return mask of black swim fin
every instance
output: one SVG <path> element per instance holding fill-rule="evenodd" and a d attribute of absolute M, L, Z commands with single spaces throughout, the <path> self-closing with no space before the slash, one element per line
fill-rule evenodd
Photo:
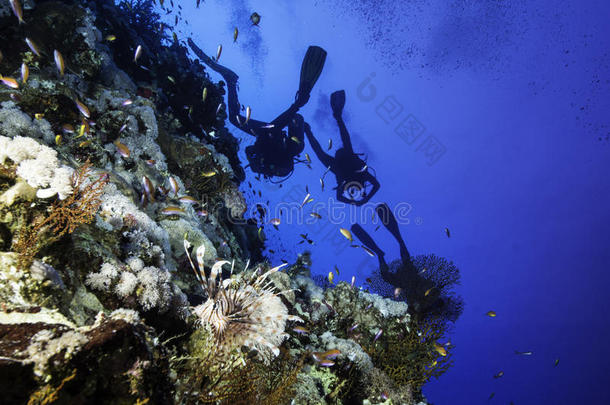
<path fill-rule="evenodd" d="M 333 115 L 337 116 L 341 116 L 345 103 L 345 92 L 344 90 L 340 90 L 332 93 L 330 98 L 330 102 L 333 113 Z"/>
<path fill-rule="evenodd" d="M 379 203 L 376 208 L 376 212 L 381 221 L 386 228 L 394 237 L 398 243 L 400 248 L 400 252 L 401 258 L 404 262 L 410 262 L 411 258 L 404 241 L 400 233 L 399 227 L 397 221 L 390 208 L 386 203 Z"/>
<path fill-rule="evenodd" d="M 327 53 L 323 48 L 316 46 L 310 46 L 307 51 L 302 63 L 301 70 L 299 90 L 299 93 L 303 95 L 306 94 L 308 95 L 317 81 L 323 69 Z"/>

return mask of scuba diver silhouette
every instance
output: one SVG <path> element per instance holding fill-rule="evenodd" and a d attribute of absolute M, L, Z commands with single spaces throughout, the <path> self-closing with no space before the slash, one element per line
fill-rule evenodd
<path fill-rule="evenodd" d="M 381 186 L 375 176 L 369 172 L 367 164 L 353 150 L 349 133 L 342 118 L 342 114 L 345 103 L 345 90 L 340 90 L 331 94 L 330 102 L 334 117 L 339 127 L 342 145 L 336 152 L 334 158 L 323 151 L 321 146 L 311 131 L 309 124 L 304 124 L 305 133 L 314 152 L 323 165 L 335 174 L 337 183 L 336 190 L 336 200 L 349 204 L 360 206 L 368 202 Z"/>
<path fill-rule="evenodd" d="M 207 55 L 189 38 L 188 43 L 195 54 L 207 65 L 212 69 L 222 75 L 227 84 L 228 94 L 228 118 L 231 123 L 243 131 L 256 137 L 255 143 L 245 148 L 247 158 L 252 172 L 263 174 L 266 178 L 290 176 L 294 169 L 294 159 L 304 150 L 304 118 L 296 112 L 309 101 L 310 93 L 321 73 L 326 59 L 326 50 L 316 46 L 310 46 L 307 51 L 302 63 L 299 89 L 296 94 L 294 103 L 271 122 L 264 122 L 243 116 L 237 94 L 237 87 L 238 75 L 231 70 L 219 64 Z"/>
<path fill-rule="evenodd" d="M 413 270 L 417 272 L 413 263 L 411 256 L 401 235 L 397 221 L 386 202 L 376 205 L 376 212 L 382 223 L 397 241 L 399 245 L 402 264 L 408 268 L 407 270 Z M 385 258 L 385 252 L 377 245 L 369 234 L 358 224 L 351 225 L 351 232 L 367 247 L 375 253 L 378 259 L 380 272 L 384 280 L 389 283 L 398 286 L 402 283 L 401 276 L 397 273 L 391 273 Z"/>
<path fill-rule="evenodd" d="M 351 226 L 351 232 L 367 247 L 376 254 L 379 262 L 379 268 L 382 279 L 393 286 L 400 288 L 406 297 L 410 313 L 415 316 L 420 317 L 435 310 L 441 310 L 446 307 L 449 301 L 440 292 L 433 280 L 429 279 L 422 275 L 426 270 L 420 271 L 414 263 L 399 230 L 397 221 L 386 202 L 376 205 L 376 213 L 385 227 L 398 242 L 400 250 L 400 262 L 391 264 L 395 271 L 391 271 L 385 259 L 385 253 L 375 242 L 372 238 L 358 223 Z"/>

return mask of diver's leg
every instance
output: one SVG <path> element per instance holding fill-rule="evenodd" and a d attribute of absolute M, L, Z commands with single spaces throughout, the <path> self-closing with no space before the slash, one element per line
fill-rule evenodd
<path fill-rule="evenodd" d="M 332 111 L 335 118 L 339 127 L 343 148 L 349 153 L 353 154 L 353 150 L 350 136 L 343 119 L 342 114 L 345 103 L 345 90 L 339 90 L 332 93 L 330 99 Z"/>
<path fill-rule="evenodd" d="M 236 83 L 238 79 L 238 75 L 227 67 L 221 65 L 215 61 L 206 54 L 189 38 L 188 43 L 191 48 L 196 55 L 207 65 L 212 69 L 222 75 L 226 82 L 231 82 Z"/>
<path fill-rule="evenodd" d="M 304 123 L 304 131 L 313 150 L 316 155 L 322 164 L 326 167 L 330 167 L 334 160 L 334 158 L 327 154 L 323 151 L 321 146 L 317 140 L 314 136 L 308 123 Z"/>
<path fill-rule="evenodd" d="M 364 245 L 372 251 L 377 255 L 379 261 L 379 265 L 381 273 L 383 274 L 388 272 L 388 266 L 385 260 L 385 252 L 379 248 L 370 235 L 358 224 L 351 225 L 351 231 L 361 242 Z"/>
<path fill-rule="evenodd" d="M 336 118 L 336 120 L 340 131 L 340 135 L 342 142 L 343 147 L 348 153 L 353 154 L 353 149 L 350 135 L 343 120 L 342 116 L 340 116 Z"/>
<path fill-rule="evenodd" d="M 397 241 L 399 245 L 400 249 L 400 253 L 403 263 L 411 262 L 411 257 L 409 253 L 405 243 L 400 233 L 397 221 L 390 208 L 386 203 L 382 203 L 376 206 L 376 212 L 383 224 L 386 228 L 394 237 Z"/>

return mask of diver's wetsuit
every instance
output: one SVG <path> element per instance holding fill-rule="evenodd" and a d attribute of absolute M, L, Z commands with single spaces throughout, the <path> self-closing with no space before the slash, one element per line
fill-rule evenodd
<path fill-rule="evenodd" d="M 295 102 L 285 111 L 269 123 L 250 118 L 246 123 L 246 117 L 242 115 L 237 93 L 237 85 L 238 75 L 229 69 L 217 63 L 208 56 L 189 38 L 188 43 L 195 54 L 209 67 L 222 75 L 227 84 L 228 98 L 228 118 L 231 123 L 245 132 L 256 137 L 255 144 L 244 148 L 252 170 L 269 177 L 283 177 L 289 175 L 294 170 L 294 158 L 304 150 L 303 118 L 297 112 L 309 100 L 309 94 L 297 95 Z M 288 131 L 282 131 L 287 127 Z"/>
<path fill-rule="evenodd" d="M 368 202 L 380 187 L 378 180 L 366 169 L 366 164 L 353 150 L 350 136 L 342 117 L 342 105 L 340 109 L 333 107 L 333 113 L 339 127 L 342 143 L 342 147 L 337 150 L 334 157 L 323 151 L 321 145 L 314 136 L 309 125 L 305 123 L 305 133 L 312 148 L 322 164 L 335 174 L 337 182 L 336 193 L 337 200 L 348 204 L 360 206 Z M 372 185 L 372 189 L 368 194 L 362 195 L 362 199 L 349 198 L 344 195 L 350 193 L 352 187 L 360 191 L 366 191 L 366 187 L 367 183 Z"/>

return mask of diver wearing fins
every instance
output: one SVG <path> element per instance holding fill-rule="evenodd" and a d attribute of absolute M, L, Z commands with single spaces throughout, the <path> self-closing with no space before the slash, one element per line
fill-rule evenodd
<path fill-rule="evenodd" d="M 428 311 L 441 309 L 445 307 L 448 301 L 441 296 L 433 281 L 423 276 L 414 263 L 399 230 L 398 223 L 390 208 L 386 203 L 376 205 L 376 213 L 381 222 L 399 244 L 400 254 L 399 266 L 391 265 L 395 271 L 391 271 L 385 259 L 385 253 L 375 242 L 372 238 L 358 223 L 351 226 L 351 232 L 360 240 L 362 244 L 375 253 L 379 262 L 380 275 L 384 281 L 402 290 L 406 295 L 411 315 L 420 316 Z"/>
<path fill-rule="evenodd" d="M 316 46 L 310 46 L 307 51 L 302 63 L 299 88 L 296 94 L 294 103 L 271 122 L 265 122 L 246 117 L 242 115 L 237 93 L 237 85 L 238 75 L 229 69 L 219 64 L 208 56 L 189 38 L 188 43 L 195 54 L 209 67 L 222 75 L 227 84 L 228 96 L 228 116 L 231 123 L 245 132 L 256 137 L 255 143 L 245 148 L 250 167 L 253 172 L 262 174 L 266 177 L 287 177 L 294 171 L 294 159 L 304 150 L 304 119 L 298 112 L 309 100 L 311 90 L 317 81 L 323 69 L 326 57 L 326 50 Z"/>
<path fill-rule="evenodd" d="M 411 270 L 415 269 L 411 256 L 401 235 L 397 221 L 386 202 L 376 205 L 376 213 L 378 217 L 387 230 L 391 233 L 399 245 L 402 264 Z M 361 242 L 365 246 L 375 253 L 379 261 L 380 272 L 384 280 L 389 283 L 395 285 L 400 285 L 399 275 L 389 272 L 389 268 L 385 258 L 385 252 L 379 248 L 370 235 L 358 224 L 351 225 L 351 231 Z"/>
<path fill-rule="evenodd" d="M 345 90 L 340 90 L 331 94 L 330 102 L 333 113 L 339 127 L 342 145 L 336 152 L 334 158 L 323 151 L 321 146 L 311 131 L 309 124 L 304 124 L 305 133 L 316 155 L 323 165 L 335 174 L 337 183 L 336 190 L 336 200 L 349 204 L 360 206 L 368 202 L 381 186 L 375 176 L 369 172 L 367 164 L 353 150 L 349 133 L 342 118 L 342 114 L 345 103 Z"/>

